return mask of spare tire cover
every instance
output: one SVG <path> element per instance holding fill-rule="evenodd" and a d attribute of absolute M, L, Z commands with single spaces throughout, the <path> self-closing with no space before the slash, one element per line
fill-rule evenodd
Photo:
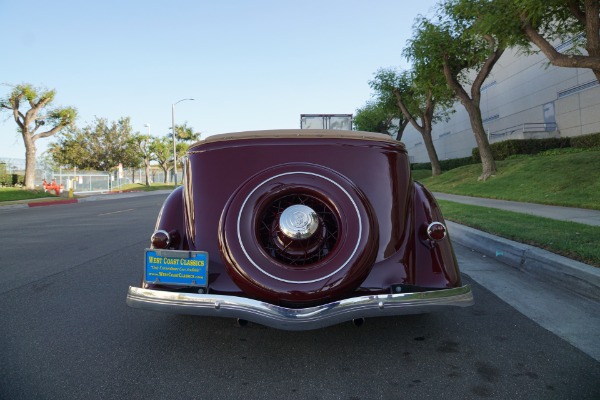
<path fill-rule="evenodd" d="M 245 182 L 234 194 L 224 208 L 219 227 L 219 238 L 225 265 L 231 277 L 242 290 L 255 298 L 287 305 L 291 302 L 300 305 L 326 302 L 343 296 L 356 288 L 369 272 L 376 256 L 378 244 L 378 230 L 375 216 L 365 196 L 351 181 L 335 171 L 319 165 L 294 163 L 281 165 L 260 172 Z M 319 226 L 309 239 L 286 236 L 279 225 L 283 211 L 313 209 Z M 298 217 L 298 224 L 306 223 L 306 215 L 301 211 Z M 292 207 L 300 204 L 306 207 Z"/>

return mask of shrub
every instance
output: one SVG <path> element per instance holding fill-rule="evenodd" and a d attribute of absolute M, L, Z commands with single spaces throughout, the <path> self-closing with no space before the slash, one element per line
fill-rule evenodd
<path fill-rule="evenodd" d="M 11 182 L 12 186 L 22 186 L 24 183 L 24 175 L 15 174 L 11 174 Z"/>
<path fill-rule="evenodd" d="M 457 168 L 462 166 L 474 164 L 481 162 L 472 158 L 474 157 L 466 157 L 462 158 L 449 159 L 440 161 L 440 166 L 442 171 L 446 171 Z M 431 170 L 431 163 L 415 163 L 411 165 L 411 170 Z"/>
<path fill-rule="evenodd" d="M 411 164 L 411 169 L 414 170 L 431 170 L 431 163 L 415 163 Z"/>
<path fill-rule="evenodd" d="M 440 162 L 442 170 L 446 171 L 467 165 L 476 164 L 480 163 L 480 159 L 475 159 L 471 156 L 469 157 L 459 158 L 444 160 Z"/>
<path fill-rule="evenodd" d="M 552 149 L 541 152 L 536 155 L 541 156 L 548 156 L 566 154 L 568 154 L 579 153 L 584 152 L 589 150 L 585 148 L 578 148 L 571 147 L 567 148 L 557 149 Z"/>
<path fill-rule="evenodd" d="M 570 140 L 571 146 L 577 148 L 583 148 L 600 147 L 600 133 L 594 133 L 596 134 L 582 135 L 584 136 L 571 137 Z"/>
<path fill-rule="evenodd" d="M 495 143 L 490 146 L 494 160 L 501 161 L 513 155 L 522 154 L 534 154 L 551 149 L 570 147 L 570 138 L 551 138 L 547 139 L 535 139 L 509 140 Z M 478 148 L 474 148 L 472 152 L 473 158 L 480 160 L 479 150 Z"/>
<path fill-rule="evenodd" d="M 575 137 L 567 137 L 561 138 L 509 140 L 495 143 L 490 146 L 494 160 L 500 161 L 517 156 L 540 154 L 544 155 L 552 155 L 568 153 L 576 153 L 584 150 L 576 150 L 573 148 L 589 149 L 594 150 L 600 147 L 600 133 L 597 133 Z M 480 163 L 479 148 L 473 148 L 471 157 L 451 159 L 440 161 L 441 171 L 446 171 L 466 165 L 475 164 Z M 411 165 L 411 170 L 431 170 L 431 163 L 415 163 Z"/>

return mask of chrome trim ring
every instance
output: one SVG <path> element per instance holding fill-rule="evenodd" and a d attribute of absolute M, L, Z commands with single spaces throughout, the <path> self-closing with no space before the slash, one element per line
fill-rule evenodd
<path fill-rule="evenodd" d="M 301 204 L 288 207 L 284 210 L 280 216 L 279 221 L 279 227 L 284 235 L 291 239 L 301 240 L 310 238 L 317 230 L 319 226 L 319 220 L 316 212 L 309 207 Z"/>
<path fill-rule="evenodd" d="M 295 172 L 289 172 L 276 175 L 262 182 L 253 189 L 244 200 L 240 209 L 237 222 L 237 235 L 240 246 L 244 254 L 250 263 L 258 270 L 267 276 L 279 281 L 294 284 L 305 284 L 318 282 L 329 278 L 345 268 L 346 266 L 355 255 L 358 250 L 362 237 L 362 219 L 358 208 L 355 201 L 347 191 L 335 181 L 322 175 L 310 172 L 300 171 Z M 282 176 L 295 175 L 308 175 L 318 177 L 327 180 L 339 188 L 348 198 L 352 204 L 357 215 L 358 221 L 358 236 L 355 247 L 349 257 L 334 271 L 318 279 L 302 281 L 294 280 L 289 280 L 278 277 L 269 273 L 259 266 L 249 255 L 244 245 L 241 234 L 241 222 L 242 214 L 247 203 L 251 196 L 263 185 Z"/>
<path fill-rule="evenodd" d="M 152 234 L 151 238 L 151 242 L 153 246 L 154 245 L 154 241 L 155 235 L 161 233 L 165 235 L 166 237 L 166 245 L 165 249 L 169 248 L 170 244 L 171 246 L 172 239 L 171 241 L 171 236 L 167 231 L 163 230 L 157 230 Z"/>
<path fill-rule="evenodd" d="M 447 229 L 444 224 L 443 224 L 439 222 L 433 222 L 427 226 L 427 235 L 430 240 L 437 241 L 443 240 L 447 235 Z M 436 231 L 440 231 L 444 233 L 443 234 L 441 238 L 436 238 L 435 235 Z"/>

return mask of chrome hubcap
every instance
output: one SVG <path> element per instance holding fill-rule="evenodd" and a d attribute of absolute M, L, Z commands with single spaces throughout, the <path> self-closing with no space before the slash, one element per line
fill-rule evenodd
<path fill-rule="evenodd" d="M 281 214 L 279 221 L 279 225 L 282 233 L 289 238 L 300 240 L 310 238 L 317 230 L 319 226 L 319 220 L 315 211 L 309 207 L 304 205 L 294 205 L 285 209 Z"/>

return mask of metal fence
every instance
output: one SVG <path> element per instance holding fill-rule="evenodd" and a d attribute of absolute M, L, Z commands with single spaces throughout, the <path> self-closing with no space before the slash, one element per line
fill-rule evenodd
<path fill-rule="evenodd" d="M 124 169 L 122 177 L 120 177 L 117 171 L 111 172 L 82 170 L 66 168 L 53 169 L 49 164 L 42 162 L 36 163 L 35 180 L 35 186 L 40 189 L 44 180 L 49 183 L 55 180 L 67 190 L 73 187 L 75 193 L 96 193 L 116 190 L 125 185 L 133 183 L 138 183 L 145 184 L 146 180 L 145 175 L 145 169 Z M 0 158 L 0 186 L 22 186 L 25 173 L 25 159 L 20 159 Z M 165 174 L 162 170 L 154 167 L 151 170 L 149 179 L 151 183 L 163 183 Z M 172 182 L 172 170 L 167 176 L 167 183 Z M 178 174 L 180 178 L 182 174 Z"/>
<path fill-rule="evenodd" d="M 522 124 L 492 132 L 488 133 L 490 137 L 512 135 L 516 133 L 526 133 L 549 132 L 553 132 L 557 130 L 557 123 L 524 123 Z"/>
<path fill-rule="evenodd" d="M 57 183 L 63 185 L 66 190 L 73 188 L 74 192 L 79 194 L 86 193 L 97 193 L 106 192 L 111 190 L 111 175 L 108 173 L 86 171 L 76 172 L 72 171 L 69 173 L 51 173 L 52 180 L 56 180 Z"/>

